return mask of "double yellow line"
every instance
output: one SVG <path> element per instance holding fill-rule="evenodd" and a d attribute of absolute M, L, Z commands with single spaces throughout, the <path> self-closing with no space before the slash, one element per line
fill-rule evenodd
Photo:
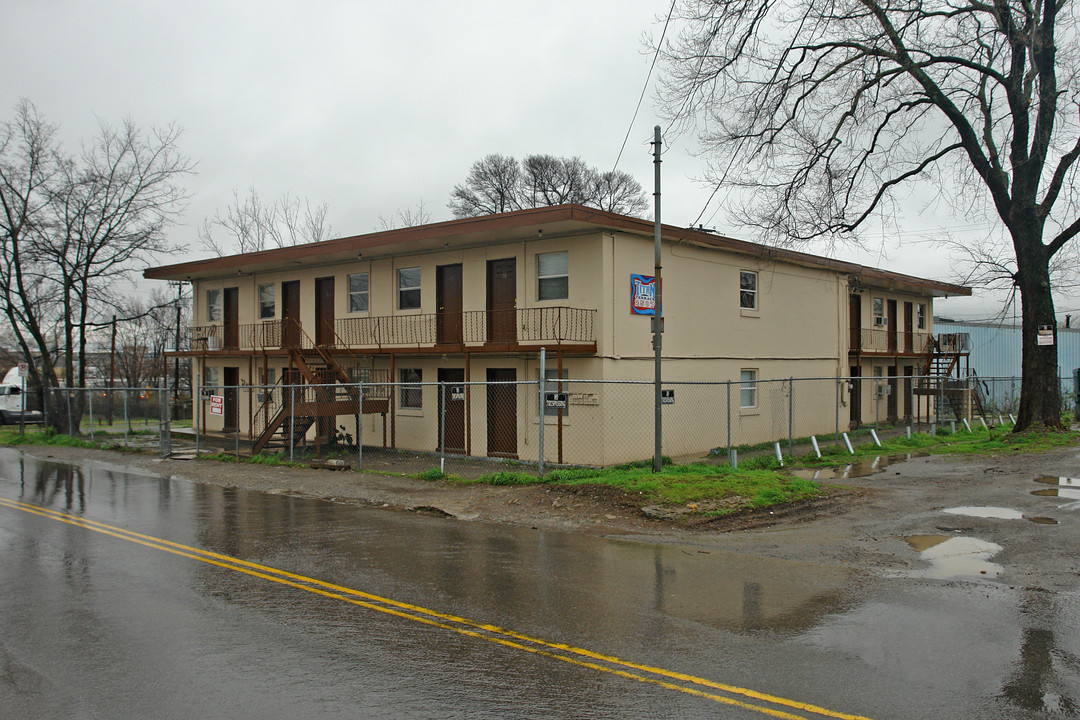
<path fill-rule="evenodd" d="M 566 644 L 546 641 L 492 625 L 477 622 L 422 607 L 228 556 L 6 498 L 0 498 L 0 506 L 25 512 L 169 553 L 411 621 L 451 631 L 462 635 L 600 672 L 652 685 L 779 718 L 802 720 L 815 716 L 847 720 L 870 720 L 863 716 L 847 714 L 796 701 L 669 670 L 636 663 Z"/>

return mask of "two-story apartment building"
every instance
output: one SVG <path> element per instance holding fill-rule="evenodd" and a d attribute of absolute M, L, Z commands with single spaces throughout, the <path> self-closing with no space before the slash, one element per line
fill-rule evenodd
<path fill-rule="evenodd" d="M 569 463 L 608 464 L 649 456 L 651 425 L 638 400 L 625 393 L 572 392 L 568 411 L 542 417 L 535 390 L 512 383 L 538 380 L 540 348 L 546 348 L 549 380 L 648 380 L 654 367 L 649 316 L 635 312 L 635 295 L 654 273 L 652 222 L 569 204 L 373 233 L 312 244 L 147 269 L 145 277 L 193 283 L 195 322 L 180 353 L 194 357 L 193 371 L 200 386 L 369 384 L 362 398 L 345 388 L 251 393 L 246 401 L 227 389 L 221 414 L 198 413 L 202 429 L 238 431 L 259 451 L 285 432 L 285 416 L 309 418 L 291 434 L 326 440 L 340 427 L 374 445 L 428 451 L 439 448 L 474 455 L 537 460 L 533 429 L 540 421 L 559 425 L 559 444 L 544 457 Z M 699 230 L 663 226 L 662 249 L 665 381 L 752 381 L 788 377 L 915 376 L 930 370 L 933 297 L 970 294 L 968 288 L 732 239 Z M 720 444 L 709 422 L 688 419 L 664 429 L 703 451 Z M 821 428 L 810 414 L 799 419 L 801 435 L 834 427 L 835 388 L 823 389 Z M 862 383 L 852 383 L 848 423 L 867 420 Z M 911 392 L 889 392 L 889 415 L 909 416 Z M 743 403 L 739 411 L 750 417 L 757 408 Z"/>

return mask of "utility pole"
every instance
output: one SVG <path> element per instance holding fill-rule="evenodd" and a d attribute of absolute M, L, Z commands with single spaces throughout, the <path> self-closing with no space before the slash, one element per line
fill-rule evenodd
<path fill-rule="evenodd" d="M 661 375 L 663 319 L 662 306 L 661 253 L 661 129 L 658 124 L 654 129 L 653 151 L 654 157 L 654 245 L 655 309 L 652 321 L 654 358 L 654 458 L 653 471 L 659 473 L 662 468 L 662 408 Z"/>
<path fill-rule="evenodd" d="M 108 423 L 110 430 L 113 423 L 113 406 L 114 394 L 111 389 L 114 387 L 115 369 L 116 341 L 117 329 L 117 318 L 115 314 L 112 317 L 111 343 L 110 358 L 110 366 L 108 384 L 110 390 L 109 395 L 109 400 L 107 405 L 108 413 Z"/>

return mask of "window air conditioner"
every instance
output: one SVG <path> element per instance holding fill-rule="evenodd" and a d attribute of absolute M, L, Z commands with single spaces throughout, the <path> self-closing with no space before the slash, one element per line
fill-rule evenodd
<path fill-rule="evenodd" d="M 888 319 L 883 316 L 878 316 L 874 318 L 874 326 L 888 326 Z"/>

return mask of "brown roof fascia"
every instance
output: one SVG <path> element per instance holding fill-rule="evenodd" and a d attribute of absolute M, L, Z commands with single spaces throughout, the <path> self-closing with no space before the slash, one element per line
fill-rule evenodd
<path fill-rule="evenodd" d="M 555 223 L 573 223 L 648 236 L 654 234 L 654 223 L 649 220 L 621 215 L 580 205 L 566 204 L 475 217 L 346 237 L 320 242 L 150 268 L 143 272 L 147 279 L 177 280 L 195 274 L 227 273 L 241 266 L 268 263 L 288 263 L 323 255 L 359 253 L 367 249 L 404 245 L 432 239 L 486 235 Z M 669 241 L 686 241 L 749 256 L 835 271 L 851 275 L 854 280 L 865 285 L 908 288 L 939 295 L 970 296 L 971 288 L 939 282 L 796 251 L 730 238 L 705 231 L 662 224 L 662 236 Z"/>

